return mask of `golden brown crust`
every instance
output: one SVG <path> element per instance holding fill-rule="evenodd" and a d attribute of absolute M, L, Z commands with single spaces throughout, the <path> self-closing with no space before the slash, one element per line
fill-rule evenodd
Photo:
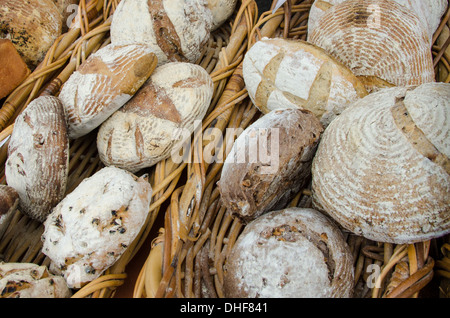
<path fill-rule="evenodd" d="M 24 79 L 30 74 L 30 70 L 26 64 L 18 53 L 11 41 L 7 39 L 0 39 L 0 99 L 5 97 L 11 93 Z"/>

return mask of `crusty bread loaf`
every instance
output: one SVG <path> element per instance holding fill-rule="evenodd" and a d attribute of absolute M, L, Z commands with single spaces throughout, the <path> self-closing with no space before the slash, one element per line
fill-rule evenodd
<path fill-rule="evenodd" d="M 111 25 L 111 40 L 113 44 L 144 43 L 152 47 L 157 56 L 159 64 L 178 61 L 195 63 L 201 56 L 204 47 L 210 37 L 210 32 L 212 25 L 212 13 L 207 7 L 206 1 L 200 0 L 158 0 L 154 1 L 142 0 L 122 0 L 116 8 Z"/>
<path fill-rule="evenodd" d="M 19 196 L 16 190 L 6 185 L 0 185 L 0 239 L 1 239 L 6 230 L 9 225 L 11 219 L 18 206 L 19 200 Z"/>
<path fill-rule="evenodd" d="M 68 178 L 69 156 L 69 141 L 67 133 L 66 117 L 62 103 L 57 97 L 49 96 L 44 96 L 34 99 L 16 119 L 8 148 L 8 156 L 5 166 L 5 176 L 8 185 L 12 187 L 18 192 L 20 199 L 19 207 L 22 212 L 39 221 L 44 221 L 52 208 L 64 197 Z"/>
<path fill-rule="evenodd" d="M 12 43 L 9 39 L 0 39 L 0 100 L 8 95 L 18 86 L 25 80 L 30 73 L 30 70 Z"/>
<path fill-rule="evenodd" d="M 73 294 L 62 277 L 52 275 L 44 265 L 39 265 L 32 263 L 6 263 L 0 262 L 0 298 L 68 298 Z"/>
<path fill-rule="evenodd" d="M 312 43 L 324 49 L 343 63 L 357 76 L 375 76 L 396 86 L 403 86 L 418 85 L 434 81 L 434 73 L 433 60 L 427 30 L 416 15 L 409 9 L 391 0 L 349 0 L 331 7 L 324 14 L 310 34 L 308 40 Z M 376 86 L 369 90 L 377 90 Z M 372 11 L 375 6 L 376 14 Z"/>
<path fill-rule="evenodd" d="M 64 105 L 68 115 L 69 137 L 74 139 L 87 134 L 96 128 L 112 114 L 126 103 L 149 77 L 157 65 L 157 60 L 155 55 L 148 46 L 140 44 L 126 45 L 117 45 L 109 44 L 90 56 L 69 78 L 63 86 L 59 95 Z"/>
<path fill-rule="evenodd" d="M 212 14 L 212 25 L 211 30 L 213 31 L 220 27 L 233 13 L 236 7 L 237 0 L 207 0 L 207 7 L 211 10 Z"/>
<path fill-rule="evenodd" d="M 194 122 L 202 120 L 208 110 L 213 94 L 213 84 L 210 75 L 199 65 L 181 62 L 170 62 L 156 68 L 152 75 L 135 96 L 101 125 L 97 137 L 97 144 L 101 160 L 106 165 L 114 165 L 132 172 L 151 166 L 167 158 L 181 147 L 185 141 L 184 137 L 190 137 L 194 129 Z"/>
<path fill-rule="evenodd" d="M 354 103 L 351 109 L 344 111 L 325 131 L 313 162 L 312 173 L 313 202 L 316 208 L 326 212 L 347 229 L 357 234 L 376 241 L 401 244 L 428 240 L 450 232 L 450 120 L 450 84 L 440 83 L 428 83 L 411 90 L 402 87 L 385 89 L 374 93 Z"/>
<path fill-rule="evenodd" d="M 218 184 L 223 204 L 236 216 L 244 222 L 248 222 L 271 210 L 283 208 L 298 192 L 309 178 L 311 165 L 323 128 L 318 119 L 310 112 L 294 108 L 275 110 L 266 114 L 245 130 L 236 140 L 224 163 L 220 180 Z"/>
<path fill-rule="evenodd" d="M 34 69 L 43 59 L 49 49 L 56 39 L 62 32 L 62 23 L 59 12 L 52 0 L 30 0 L 26 1 L 20 0 L 0 0 L 0 37 L 10 39 L 27 64 L 30 69 Z"/>
<path fill-rule="evenodd" d="M 312 209 L 289 208 L 281 211 L 269 212 L 248 224 L 238 238 L 225 264 L 224 281 L 225 296 L 229 298 L 346 298 L 353 296 L 354 275 L 353 260 L 351 252 L 339 228 L 332 221 L 322 214 Z"/>
<path fill-rule="evenodd" d="M 105 167 L 90 177 L 83 180 L 75 190 L 66 196 L 53 210 L 44 224 L 45 229 L 42 236 L 43 244 L 42 252 L 52 260 L 50 270 L 54 273 L 58 273 L 64 276 L 70 288 L 78 288 L 98 277 L 118 260 L 139 233 L 147 218 L 153 189 L 145 176 L 138 177 L 124 170 L 114 167 Z"/>
<path fill-rule="evenodd" d="M 297 108 L 309 110 L 315 114 L 325 126 L 346 108 L 349 103 L 367 95 L 365 87 L 349 69 L 328 54 L 324 50 L 304 41 L 278 38 L 271 39 L 263 38 L 252 46 L 246 53 L 243 64 L 243 75 L 247 90 L 255 106 L 264 113 L 281 108 Z"/>

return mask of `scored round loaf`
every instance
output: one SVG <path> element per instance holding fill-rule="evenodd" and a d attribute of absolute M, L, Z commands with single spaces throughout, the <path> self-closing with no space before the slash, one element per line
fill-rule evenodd
<path fill-rule="evenodd" d="M 52 260 L 50 269 L 53 273 L 63 275 L 70 288 L 79 288 L 86 283 L 99 277 L 103 272 L 117 261 L 138 235 L 147 218 L 152 194 L 152 188 L 146 176 L 138 177 L 124 170 L 114 167 L 107 167 L 100 170 L 92 176 L 83 180 L 75 190 L 66 196 L 53 210 L 44 224 L 45 229 L 42 235 L 43 246 L 41 251 Z"/>
<path fill-rule="evenodd" d="M 236 140 L 224 163 L 218 185 L 223 204 L 236 216 L 244 222 L 248 222 L 271 210 L 283 208 L 299 191 L 309 178 L 311 165 L 323 128 L 318 119 L 310 112 L 294 108 L 275 110 L 263 116 L 242 132 Z"/>
<path fill-rule="evenodd" d="M 154 1 L 142 0 L 122 0 L 115 10 L 111 25 L 111 41 L 115 44 L 144 43 L 152 47 L 158 59 L 159 65 L 169 62 L 188 62 L 195 63 L 201 56 L 204 47 L 208 42 L 212 25 L 212 13 L 207 6 L 207 2 L 202 0 L 158 0 Z"/>
<path fill-rule="evenodd" d="M 207 0 L 207 7 L 211 10 L 212 14 L 212 24 L 211 31 L 213 31 L 220 27 L 233 13 L 236 7 L 237 0 Z"/>
<path fill-rule="evenodd" d="M 5 185 L 0 185 L 0 240 L 8 227 L 11 220 L 18 206 L 19 200 L 19 195 L 15 189 L 9 186 Z"/>
<path fill-rule="evenodd" d="M 351 109 L 344 111 L 325 131 L 313 162 L 312 171 L 313 204 L 316 208 L 327 213 L 347 229 L 357 234 L 376 241 L 402 244 L 428 240 L 450 232 L 450 161 L 450 84 L 438 83 L 427 83 L 413 89 L 399 87 L 380 90 L 354 103 Z"/>
<path fill-rule="evenodd" d="M 309 36 L 308 41 L 324 49 L 344 64 L 357 76 L 379 78 L 395 86 L 403 86 L 418 85 L 434 81 L 434 73 L 433 60 L 427 31 L 415 13 L 406 7 L 390 0 L 350 0 L 333 6 L 325 12 Z M 369 91 L 377 91 L 377 85 L 369 85 Z"/>
<path fill-rule="evenodd" d="M 392 0 L 410 9 L 415 13 L 422 23 L 427 29 L 430 45 L 434 34 L 438 27 L 441 21 L 441 19 L 447 8 L 448 4 L 448 0 Z M 308 19 L 308 34 L 310 34 L 315 27 L 317 23 L 328 9 L 337 4 L 344 2 L 345 0 L 315 0 L 311 7 Z M 373 5 L 371 9 L 376 18 L 377 11 L 377 6 Z"/>
<path fill-rule="evenodd" d="M 32 263 L 8 263 L 0 262 L 0 298 L 67 298 L 71 297 L 72 293 L 68 287 L 63 277 L 53 275 L 49 272 L 47 267 L 43 265 L 39 265 Z"/>
<path fill-rule="evenodd" d="M 75 139 L 85 135 L 94 130 L 112 114 L 127 102 L 150 76 L 156 67 L 158 59 L 149 47 L 141 44 L 119 45 L 108 44 L 90 56 L 69 78 L 63 86 L 59 95 L 65 107 L 68 116 L 69 138 Z"/>
<path fill-rule="evenodd" d="M 186 137 L 190 137 L 194 129 L 195 122 L 203 119 L 209 107 L 213 94 L 213 83 L 211 78 L 204 68 L 196 64 L 181 62 L 169 62 L 156 68 L 154 72 L 133 98 L 101 125 L 97 137 L 97 146 L 100 158 L 105 165 L 114 165 L 130 171 L 135 172 L 143 168 L 152 166 L 158 162 L 167 158 L 182 147 Z"/>
<path fill-rule="evenodd" d="M 273 39 L 263 38 L 252 46 L 245 55 L 243 65 L 243 75 L 246 87 L 250 97 L 255 106 L 264 113 L 281 108 L 297 108 L 309 110 L 317 116 L 325 127 L 352 102 L 368 94 L 362 82 L 345 66 L 332 57 L 322 49 L 304 41 L 278 38 Z"/>
<path fill-rule="evenodd" d="M 238 238 L 225 264 L 224 279 L 224 286 L 225 296 L 229 298 L 348 298 L 353 296 L 354 283 L 353 256 L 339 228 L 329 218 L 313 209 L 295 208 L 289 208 L 283 210 L 270 212 L 260 217 L 248 224 Z"/>
<path fill-rule="evenodd" d="M 20 0 L 0 0 L 0 38 L 9 39 L 14 45 L 30 69 L 34 69 L 44 58 L 47 52 L 57 38 L 62 32 L 62 23 L 59 12 L 52 0 L 30 0 L 26 1 Z"/>
<path fill-rule="evenodd" d="M 69 162 L 69 141 L 67 130 L 66 117 L 62 103 L 57 97 L 49 96 L 42 96 L 33 100 L 21 114 L 16 118 L 8 149 L 8 156 L 5 166 L 6 183 L 18 192 L 20 199 L 19 207 L 21 211 L 36 220 L 43 222 L 51 210 L 65 195 L 68 176 Z"/>

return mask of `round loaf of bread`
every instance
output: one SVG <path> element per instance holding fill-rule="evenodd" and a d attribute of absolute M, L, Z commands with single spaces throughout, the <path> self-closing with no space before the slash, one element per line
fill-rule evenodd
<path fill-rule="evenodd" d="M 347 298 L 353 295 L 354 275 L 352 254 L 339 228 L 329 218 L 313 209 L 289 208 L 283 210 L 270 212 L 260 217 L 248 224 L 238 238 L 225 264 L 224 281 L 225 296 L 229 298 Z"/>
<path fill-rule="evenodd" d="M 403 86 L 418 85 L 434 81 L 434 72 L 433 61 L 427 29 L 422 23 L 415 13 L 408 8 L 391 0 L 350 0 L 333 6 L 325 12 L 310 34 L 308 40 L 312 43 L 324 49 L 344 64 L 356 75 L 362 77 L 366 76 L 379 78 L 395 86 Z M 377 90 L 376 86 L 368 90 Z"/>
<path fill-rule="evenodd" d="M 42 96 L 33 100 L 21 114 L 16 118 L 8 149 L 8 156 L 5 166 L 6 183 L 18 192 L 20 199 L 19 207 L 21 211 L 36 220 L 43 222 L 51 210 L 65 195 L 69 170 L 69 141 L 67 131 L 66 117 L 62 103 L 57 97 L 49 96 Z"/>
<path fill-rule="evenodd" d="M 326 212 L 345 228 L 357 234 L 376 241 L 402 244 L 428 240 L 450 232 L 450 161 L 450 84 L 438 83 L 426 83 L 414 89 L 399 88 L 388 88 L 372 94 L 354 103 L 351 109 L 344 111 L 325 131 L 313 162 L 312 173 L 313 202 L 316 208 Z"/>
<path fill-rule="evenodd" d="M 194 123 L 203 119 L 209 107 L 213 94 L 213 84 L 210 76 L 205 69 L 196 64 L 181 62 L 170 62 L 158 67 L 134 97 L 102 124 L 97 135 L 97 146 L 101 160 L 106 166 L 113 165 L 134 172 L 146 167 L 152 166 L 158 162 L 167 158 L 182 147 L 186 137 L 190 137 L 194 130 Z"/>
<path fill-rule="evenodd" d="M 72 294 L 63 277 L 51 275 L 46 266 L 42 266 L 32 263 L 6 263 L 0 262 L 0 298 L 69 298 Z"/>
<path fill-rule="evenodd" d="M 236 7 L 237 0 L 207 0 L 207 7 L 211 10 L 212 14 L 212 24 L 211 31 L 213 31 L 220 27 L 233 13 Z"/>
<path fill-rule="evenodd" d="M 353 101 L 367 95 L 367 92 L 362 82 L 345 66 L 333 58 L 322 49 L 304 41 L 276 38 L 272 39 L 264 38 L 252 46 L 246 53 L 243 64 L 243 75 L 246 87 L 250 97 L 255 106 L 263 113 L 267 113 L 274 109 L 287 108 L 297 108 L 309 110 L 317 116 L 325 127 Z"/>
<path fill-rule="evenodd" d="M 139 178 L 124 170 L 114 167 L 105 167 L 90 177 L 83 180 L 75 190 L 66 196 L 53 210 L 44 224 L 45 228 L 42 238 L 43 244 L 42 252 L 52 260 L 50 268 L 51 272 L 63 275 L 70 288 L 79 288 L 84 284 L 97 278 L 108 268 L 116 262 L 140 232 L 147 218 L 152 194 L 152 189 L 145 175 Z"/>
<path fill-rule="evenodd" d="M 56 39 L 62 32 L 62 21 L 58 10 L 52 0 L 30 0 L 26 1 L 20 0 L 0 0 L 0 37 L 11 41 L 19 52 L 30 69 L 34 69 L 44 58 L 47 52 Z"/>
<path fill-rule="evenodd" d="M 98 127 L 102 123 L 113 113 L 125 104 L 136 92 L 149 77 L 157 66 L 157 58 L 149 46 L 140 44 L 118 45 L 109 44 L 90 56 L 69 78 L 63 86 L 59 95 L 65 107 L 68 116 L 69 138 L 75 139 L 87 134 Z"/>
<path fill-rule="evenodd" d="M 15 189 L 6 185 L 0 185 L 0 239 L 1 239 L 6 230 L 9 225 L 11 219 L 18 206 L 19 200 L 19 195 Z"/>
<path fill-rule="evenodd" d="M 152 47 L 157 56 L 159 65 L 169 62 L 188 62 L 195 63 L 201 56 L 203 48 L 209 39 L 212 25 L 212 12 L 208 9 L 206 0 L 158 0 L 154 1 L 140 0 L 122 0 L 116 8 L 111 25 L 111 41 L 115 44 L 144 43 Z"/>
<path fill-rule="evenodd" d="M 319 142 L 323 128 L 318 119 L 310 112 L 294 108 L 275 110 L 266 114 L 246 129 L 236 140 L 224 163 L 218 185 L 223 203 L 232 213 L 243 221 L 248 222 L 269 211 L 282 208 L 295 196 L 309 179 L 312 160 Z"/>

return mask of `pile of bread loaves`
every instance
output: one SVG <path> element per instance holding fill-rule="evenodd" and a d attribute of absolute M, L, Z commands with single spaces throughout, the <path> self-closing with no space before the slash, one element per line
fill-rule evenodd
<path fill-rule="evenodd" d="M 250 98 L 264 115 L 239 136 L 225 162 L 219 184 L 223 204 L 246 224 L 226 263 L 224 285 L 227 297 L 351 297 L 355 291 L 353 259 L 343 234 L 347 232 L 379 242 L 410 244 L 444 236 L 450 233 L 450 84 L 436 82 L 430 41 L 448 7 L 448 0 L 316 0 L 310 10 L 307 41 L 277 38 L 261 38 L 247 51 L 243 64 L 243 76 Z M 291 207 L 287 204 L 311 180 L 312 208 Z M 255 161 L 255 152 L 262 157 Z"/>
<path fill-rule="evenodd" d="M 16 207 L 31 218 L 44 224 L 43 252 L 52 261 L 48 269 L 25 264 L 0 264 L 0 295 L 6 297 L 67 297 L 73 288 L 79 288 L 98 277 L 118 260 L 140 232 L 147 218 L 153 191 L 147 175 L 137 176 L 137 172 L 167 158 L 183 144 L 184 130 L 193 131 L 194 121 L 204 117 L 210 105 L 213 93 L 213 82 L 207 71 L 196 63 L 212 32 L 228 19 L 235 10 L 236 1 L 170 0 L 149 1 L 143 0 L 121 0 L 114 13 L 110 28 L 111 41 L 89 56 L 63 85 L 58 96 L 41 96 L 33 100 L 16 119 L 9 143 L 5 172 L 7 184 L 0 189 L 0 234 L 7 226 L 12 213 Z M 91 133 L 96 133 L 99 155 L 105 167 L 90 177 L 85 179 L 69 194 L 67 184 L 69 172 L 69 146 L 72 141 Z M 31 38 L 32 28 L 22 32 L 8 21 L 17 21 L 15 13 L 35 22 L 44 15 L 40 8 L 45 5 L 56 7 L 53 1 L 0 1 L 0 18 L 2 22 L 2 35 L 6 33 L 5 25 L 10 25 L 7 36 L 14 44 L 13 33 L 29 32 Z M 43 49 L 41 53 L 32 53 L 34 67 L 45 52 L 42 38 L 55 41 L 47 36 L 61 34 L 61 19 L 57 18 L 58 27 L 35 42 L 18 45 Z M 24 14 L 30 10 L 39 17 Z M 40 20 L 40 26 L 50 26 Z M 40 29 L 32 35 L 42 35 Z"/>

